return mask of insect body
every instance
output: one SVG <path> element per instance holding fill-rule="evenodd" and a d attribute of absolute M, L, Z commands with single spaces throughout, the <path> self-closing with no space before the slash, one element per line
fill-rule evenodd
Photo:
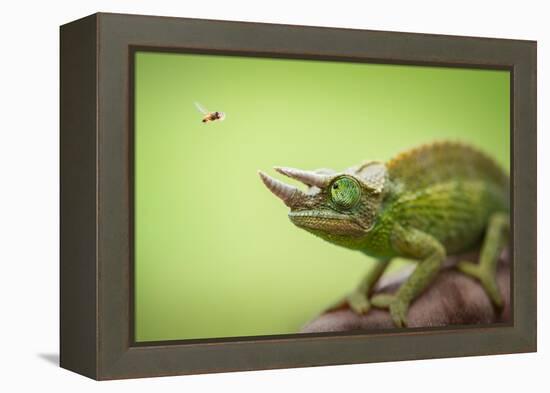
<path fill-rule="evenodd" d="M 195 107 L 196 105 L 197 110 L 203 114 L 202 122 L 205 123 L 211 122 L 219 120 L 221 121 L 225 119 L 225 115 L 226 116 L 224 112 L 214 111 L 216 112 L 211 112 L 206 109 L 200 104 L 197 102 L 195 102 Z"/>

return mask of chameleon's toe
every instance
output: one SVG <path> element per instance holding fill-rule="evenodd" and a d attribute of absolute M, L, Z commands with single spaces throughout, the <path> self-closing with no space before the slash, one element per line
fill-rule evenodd
<path fill-rule="evenodd" d="M 408 304 L 400 299 L 395 295 L 391 294 L 376 294 L 371 299 L 371 303 L 374 307 L 386 309 L 389 309 L 389 311 L 395 326 L 398 327 L 407 327 L 407 320 Z"/>
<path fill-rule="evenodd" d="M 481 271 L 480 273 L 479 265 L 471 262 L 465 261 L 461 261 L 456 266 L 458 270 L 465 274 L 475 278 L 479 279 L 480 275 Z"/>
<path fill-rule="evenodd" d="M 396 327 L 407 327 L 407 319 L 408 305 L 404 302 L 397 299 L 391 303 L 389 308 L 392 319 Z"/>
<path fill-rule="evenodd" d="M 396 298 L 395 295 L 389 294 L 378 294 L 371 297 L 371 304 L 375 307 L 384 309 L 388 309 L 393 302 L 394 302 Z"/>
<path fill-rule="evenodd" d="M 488 270 L 481 267 L 481 265 L 465 261 L 463 261 L 457 264 L 458 270 L 476 279 L 480 282 L 493 304 L 500 310 L 503 306 L 503 302 L 502 297 L 500 293 L 496 279 L 496 274 L 492 273 Z"/>
<path fill-rule="evenodd" d="M 358 292 L 354 292 L 347 296 L 347 301 L 349 306 L 351 310 L 358 314 L 366 314 L 370 310 L 371 306 L 366 294 Z"/>

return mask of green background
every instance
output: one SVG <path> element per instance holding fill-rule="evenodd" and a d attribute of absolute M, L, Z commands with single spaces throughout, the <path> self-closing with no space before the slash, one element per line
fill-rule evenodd
<path fill-rule="evenodd" d="M 361 254 L 332 245 L 292 225 L 287 217 L 287 208 L 263 186 L 256 172 L 259 168 L 274 176 L 274 164 L 309 169 L 324 167 L 340 170 L 368 159 L 387 160 L 404 149 L 435 140 L 450 139 L 471 142 L 494 156 L 504 167 L 509 168 L 509 73 L 504 71 L 365 64 L 337 62 L 138 52 L 135 63 L 135 177 L 135 281 L 136 341 L 148 341 L 294 333 L 321 310 L 351 291 L 373 262 Z M 226 111 L 226 121 L 204 124 L 194 104 L 196 100 L 212 111 Z"/>

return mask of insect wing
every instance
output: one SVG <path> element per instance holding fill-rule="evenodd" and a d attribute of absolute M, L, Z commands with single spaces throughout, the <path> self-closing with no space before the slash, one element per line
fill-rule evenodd
<path fill-rule="evenodd" d="M 200 103 L 196 102 L 194 102 L 195 106 L 199 112 L 200 112 L 204 115 L 207 115 L 209 113 Z"/>

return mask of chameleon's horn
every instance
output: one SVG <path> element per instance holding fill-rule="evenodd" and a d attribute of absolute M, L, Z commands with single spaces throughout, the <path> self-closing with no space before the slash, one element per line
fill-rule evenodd
<path fill-rule="evenodd" d="M 291 203 L 294 196 L 298 193 L 303 193 L 295 187 L 286 184 L 276 179 L 269 176 L 261 171 L 258 171 L 258 173 L 263 182 L 266 186 L 271 192 L 282 200 L 287 206 L 291 207 Z"/>
<path fill-rule="evenodd" d="M 322 174 L 317 173 L 310 171 L 306 171 L 298 169 L 285 167 L 275 167 L 274 169 L 278 172 L 284 175 L 299 181 L 309 186 L 314 186 L 319 188 L 323 188 L 327 186 L 330 182 L 333 176 Z"/>

